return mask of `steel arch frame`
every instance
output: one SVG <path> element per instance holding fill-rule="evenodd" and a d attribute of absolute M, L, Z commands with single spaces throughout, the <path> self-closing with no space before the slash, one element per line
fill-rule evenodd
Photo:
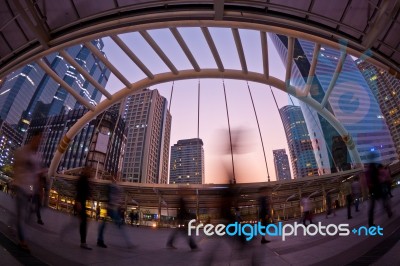
<path fill-rule="evenodd" d="M 360 45 L 352 41 L 333 34 L 331 32 L 321 31 L 310 26 L 291 21 L 291 22 L 280 19 L 266 18 L 262 16 L 254 14 L 249 14 L 244 18 L 239 14 L 233 13 L 229 13 L 230 20 L 216 21 L 211 14 L 206 12 L 201 17 L 198 12 L 192 11 L 174 12 L 175 16 L 170 14 L 150 14 L 120 19 L 116 21 L 107 21 L 80 29 L 75 30 L 52 39 L 48 43 L 48 48 L 44 50 L 40 46 L 33 48 L 28 52 L 22 56 L 0 67 L 0 77 L 4 76 L 10 72 L 31 62 L 39 59 L 50 53 L 56 52 L 68 47 L 90 41 L 97 38 L 101 38 L 113 35 L 137 31 L 143 31 L 168 28 L 189 27 L 218 27 L 244 29 L 280 34 L 295 38 L 299 38 L 331 47 L 340 50 L 356 57 L 361 57 L 366 61 L 382 69 L 394 74 L 395 76 L 400 74 L 398 68 L 382 57 L 378 54 L 374 53 L 370 50 L 364 51 Z M 291 25 L 285 27 L 285 22 Z M 302 25 L 305 31 L 300 31 Z M 187 19 L 193 17 L 195 19 Z"/>
<path fill-rule="evenodd" d="M 341 123 L 335 117 L 335 116 L 320 103 L 310 97 L 309 95 L 305 96 L 296 88 L 277 78 L 260 73 L 254 72 L 243 72 L 242 70 L 226 69 L 222 72 L 217 69 L 205 69 L 198 71 L 191 69 L 179 71 L 176 75 L 170 72 L 155 74 L 153 78 L 145 78 L 135 82 L 112 95 L 111 99 L 105 99 L 91 111 L 88 112 L 73 125 L 64 136 L 59 145 L 51 163 L 49 170 L 49 177 L 54 176 L 63 154 L 66 150 L 70 142 L 83 127 L 87 123 L 113 104 L 132 94 L 141 89 L 158 84 L 178 80 L 208 78 L 217 78 L 243 80 L 250 81 L 272 86 L 286 92 L 309 105 L 313 108 L 331 124 L 338 132 L 346 143 L 348 149 L 353 162 L 358 167 L 362 166 L 361 159 L 353 141 L 351 136 Z"/>

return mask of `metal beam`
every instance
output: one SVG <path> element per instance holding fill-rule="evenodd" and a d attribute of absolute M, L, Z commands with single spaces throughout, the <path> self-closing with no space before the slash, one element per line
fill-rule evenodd
<path fill-rule="evenodd" d="M 139 32 L 146 41 L 153 49 L 161 59 L 167 66 L 175 75 L 179 73 L 179 72 L 172 62 L 170 60 L 158 45 L 154 40 L 148 33 L 147 31 L 139 31 Z"/>
<path fill-rule="evenodd" d="M 400 0 L 395 1 L 395 4 L 392 6 L 389 4 L 393 1 L 385 0 L 384 0 L 378 11 L 378 13 L 376 16 L 375 21 L 368 32 L 364 37 L 362 43 L 366 50 L 372 47 L 374 42 L 377 41 L 378 36 L 379 36 L 389 24 L 389 21 L 394 18 L 394 16 L 398 11 L 400 7 Z"/>
<path fill-rule="evenodd" d="M 125 53 L 145 74 L 145 75 L 151 79 L 155 78 L 153 74 L 146 66 L 133 52 L 117 35 L 111 35 L 110 37 Z"/>
<path fill-rule="evenodd" d="M 210 33 L 207 27 L 201 27 L 201 29 L 209 47 L 216 63 L 219 70 L 219 71 L 224 72 L 224 67 L 221 59 L 217 49 Z"/>
<path fill-rule="evenodd" d="M 57 73 L 52 70 L 42 59 L 36 61 L 37 64 L 52 78 L 58 83 L 79 102 L 88 108 L 89 110 L 94 111 L 95 107 L 84 99 L 84 98 L 71 87 L 61 78 L 57 75 Z"/>
<path fill-rule="evenodd" d="M 205 16 L 210 13 L 203 13 L 199 11 L 193 12 L 186 11 L 178 13 L 183 16 L 183 20 L 176 20 L 176 13 L 172 21 L 170 13 L 153 15 L 158 22 L 142 24 L 141 22 L 150 18 L 143 16 L 137 16 L 126 18 L 123 22 L 130 26 L 107 28 L 107 24 L 97 24 L 92 27 L 69 32 L 58 37 L 54 37 L 50 42 L 51 47 L 45 51 L 40 47 L 35 47 L 26 51 L 22 54 L 8 54 L 1 58 L 0 71 L 0 77 L 3 77 L 12 71 L 49 54 L 74 45 L 78 45 L 84 42 L 107 36 L 141 30 L 148 30 L 165 28 L 168 21 L 168 27 L 213 27 L 240 28 L 267 32 L 271 32 L 319 43 L 329 46 L 335 49 L 344 49 L 336 40 L 341 39 L 340 35 L 296 22 L 292 21 L 286 21 L 284 26 L 282 21 L 272 17 L 264 18 L 248 13 L 246 18 L 249 20 L 259 20 L 263 22 L 257 24 L 249 22 L 237 21 L 238 19 L 242 19 L 243 15 L 236 12 L 229 11 L 233 20 L 225 21 L 204 20 L 206 19 L 194 20 L 193 18 L 201 15 Z M 388 71 L 393 67 L 392 76 L 400 72 L 400 67 L 388 58 L 372 51 L 365 60 L 374 65 L 384 70 Z M 347 46 L 344 48 L 348 54 L 357 57 L 363 56 L 364 49 L 361 44 L 350 39 Z M 310 34 L 310 32 L 324 36 L 329 35 L 334 39 L 329 39 Z M 304 31 L 289 29 L 291 27 L 304 27 Z M 184 19 L 185 16 L 191 16 L 192 19 Z"/>
<path fill-rule="evenodd" d="M 303 96 L 307 96 L 309 94 L 313 80 L 315 75 L 315 71 L 318 60 L 318 57 L 321 46 L 319 43 L 316 43 L 314 47 L 313 56 L 309 72 Z"/>
<path fill-rule="evenodd" d="M 104 95 L 109 99 L 113 98 L 112 97 L 110 93 L 100 84 L 86 71 L 64 50 L 62 50 L 59 52 L 62 57 L 69 63 L 87 80 L 94 86 Z"/>
<path fill-rule="evenodd" d="M 127 79 L 100 51 L 90 42 L 85 42 L 84 45 L 111 71 L 127 88 L 131 88 L 131 84 Z"/>
<path fill-rule="evenodd" d="M 263 68 L 264 75 L 265 75 L 267 79 L 269 76 L 269 64 L 268 51 L 268 47 L 267 36 L 266 32 L 260 31 L 261 45 L 262 52 Z"/>
<path fill-rule="evenodd" d="M 232 28 L 232 31 L 235 43 L 240 61 L 242 69 L 243 72 L 247 74 L 248 70 L 245 57 L 243 48 L 239 31 L 237 28 Z"/>
<path fill-rule="evenodd" d="M 214 0 L 214 2 L 215 20 L 223 20 L 224 10 L 224 0 Z"/>
<path fill-rule="evenodd" d="M 40 19 L 37 15 L 32 5 L 31 1 L 25 1 L 27 8 L 30 12 L 31 16 L 28 15 L 26 11 L 23 7 L 20 2 L 22 0 L 17 0 L 13 2 L 20 15 L 23 19 L 29 28 L 35 35 L 42 46 L 46 49 L 50 46 L 48 44 L 50 40 L 50 38 L 49 33 L 46 31 Z"/>
<path fill-rule="evenodd" d="M 292 67 L 293 60 L 294 46 L 294 38 L 292 37 L 288 37 L 288 50 L 286 68 L 285 82 L 288 88 L 289 84 L 290 86 L 290 82 Z"/>
<path fill-rule="evenodd" d="M 200 70 L 200 68 L 192 53 L 191 52 L 186 43 L 177 29 L 178 28 L 172 27 L 171 26 L 170 30 L 173 35 L 177 41 L 183 51 L 195 70 L 195 71 L 199 72 Z"/>
<path fill-rule="evenodd" d="M 325 107 L 326 104 L 334 87 L 342 69 L 347 53 L 343 52 L 342 52 L 339 60 L 336 67 L 335 72 L 333 75 L 330 83 L 323 99 L 320 106 Z"/>
<path fill-rule="evenodd" d="M 268 48 L 267 33 L 263 31 L 260 31 L 261 45 L 261 49 L 263 64 L 263 69 L 265 77 L 268 78 L 269 76 L 269 71 L 268 52 Z"/>

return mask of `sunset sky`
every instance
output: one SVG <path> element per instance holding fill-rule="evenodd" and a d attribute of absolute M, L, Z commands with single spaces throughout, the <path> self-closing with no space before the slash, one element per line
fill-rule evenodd
<path fill-rule="evenodd" d="M 200 84 L 200 118 L 199 137 L 204 141 L 205 161 L 205 183 L 227 183 L 226 169 L 231 169 L 231 158 L 228 152 L 229 142 L 228 127 L 223 90 L 223 84 L 221 79 L 201 79 Z M 234 155 L 236 178 L 238 183 L 267 181 L 267 172 L 255 116 L 248 91 L 246 81 L 225 80 L 231 130 L 235 132 L 241 131 L 240 137 L 232 136 L 239 141 L 240 152 Z M 271 181 L 275 180 L 275 173 L 272 150 L 285 148 L 289 154 L 283 127 L 269 87 L 262 84 L 249 82 L 258 117 L 263 138 Z M 171 141 L 171 147 L 179 140 L 197 137 L 197 96 L 198 80 L 175 81 L 171 109 L 172 118 Z M 167 67 L 138 33 L 129 33 L 120 36 L 135 53 L 150 69 L 153 73 L 168 72 Z M 216 68 L 215 62 L 199 28 L 180 28 L 179 30 L 188 45 L 201 68 Z M 146 77 L 141 71 L 110 38 L 104 38 L 105 45 L 104 51 L 111 62 L 132 82 Z M 240 69 L 240 63 L 230 29 L 210 28 L 225 68 L 234 69 Z M 172 36 L 169 30 L 148 31 L 179 70 L 192 68 L 189 62 Z M 241 37 L 249 71 L 254 71 L 262 73 L 261 45 L 258 31 L 240 30 Z M 271 41 L 268 40 L 270 75 L 281 79 L 285 78 L 285 69 Z M 170 94 L 172 86 L 172 82 L 152 86 L 151 89 L 158 89 L 163 96 L 170 102 Z M 279 108 L 291 103 L 287 94 L 277 89 L 273 88 Z M 112 74 L 106 88 L 113 93 L 125 87 Z"/>

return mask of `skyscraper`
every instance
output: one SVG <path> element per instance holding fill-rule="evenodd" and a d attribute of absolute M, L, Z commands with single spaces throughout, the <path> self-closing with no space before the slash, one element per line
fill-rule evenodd
<path fill-rule="evenodd" d="M 204 156 L 203 141 L 198 138 L 189 139 L 179 140 L 176 144 L 171 147 L 170 176 L 169 183 L 172 184 L 178 183 L 193 184 L 204 184 Z"/>
<path fill-rule="evenodd" d="M 125 142 L 125 124 L 118 113 L 111 109 L 105 111 L 85 125 L 83 129 L 72 139 L 59 164 L 58 171 L 68 170 L 85 166 L 89 166 L 96 170 L 97 178 L 107 179 L 118 178 L 122 167 L 122 159 Z M 43 165 L 49 166 L 62 137 L 87 111 L 87 109 L 79 108 L 57 116 L 53 116 L 45 118 L 37 118 L 33 119 L 27 133 L 27 142 L 34 135 L 38 133 L 42 133 L 42 140 L 40 144 L 39 151 L 42 155 Z"/>
<path fill-rule="evenodd" d="M 340 74 L 325 107 L 333 114 L 352 136 L 363 163 L 369 163 L 368 155 L 372 150 L 379 151 L 379 160 L 385 163 L 394 159 L 396 154 L 393 142 L 376 100 L 352 58 L 347 55 Z M 300 102 L 303 113 L 312 141 L 318 167 L 326 173 L 330 172 L 331 167 L 335 169 L 331 148 L 334 137 L 339 135 L 333 127 L 315 111 L 305 104 Z M 318 62 L 311 87 L 310 96 L 317 101 L 321 102 L 328 88 L 342 52 L 322 45 L 318 58 Z M 292 72 L 290 84 L 304 90 L 313 56 L 314 43 L 300 39 L 295 39 Z M 287 36 L 269 34 L 283 62 L 286 62 L 288 41 Z"/>
<path fill-rule="evenodd" d="M 32 118 L 43 117 L 50 115 L 57 115 L 70 110 L 81 107 L 74 97 L 68 93 L 65 89 L 47 75 L 36 63 L 31 63 L 11 73 L 0 89 L 0 118 L 21 131 L 25 132 Z M 85 99 L 95 106 L 100 100 L 102 95 L 92 84 L 87 81 L 58 53 L 54 53 L 47 56 L 42 60 L 49 66 L 68 84 Z M 111 71 L 83 45 L 77 45 L 66 49 L 67 53 L 100 84 L 105 87 Z M 91 42 L 102 52 L 104 44 L 100 38 Z"/>
<path fill-rule="evenodd" d="M 169 153 L 171 122 L 172 118 L 167 107 L 167 100 L 159 94 L 158 90 L 153 90 L 145 89 L 126 98 L 125 111 L 124 117 L 126 124 L 127 141 L 123 164 L 122 177 L 122 181 L 130 182 L 149 183 L 159 183 L 166 184 L 168 180 L 168 169 Z"/>
<path fill-rule="evenodd" d="M 375 96 L 378 102 L 386 122 L 388 126 L 395 145 L 398 157 L 400 155 L 400 80 L 391 75 L 385 71 L 378 68 L 371 64 L 362 60 L 358 59 L 356 63 L 358 67 Z"/>
<path fill-rule="evenodd" d="M 290 170 L 288 157 L 286 153 L 285 149 L 280 149 L 276 150 L 273 150 L 274 163 L 277 181 L 284 180 L 289 180 L 291 179 L 291 175 Z"/>
<path fill-rule="evenodd" d="M 306 123 L 301 109 L 299 106 L 289 105 L 283 107 L 279 110 L 286 136 L 288 144 L 294 179 L 295 179 L 307 176 L 319 175 L 312 144 L 306 125 Z"/>
<path fill-rule="evenodd" d="M 0 169 L 4 166 L 9 165 L 9 166 L 13 165 L 14 159 L 14 152 L 17 148 L 21 146 L 23 139 L 23 137 L 19 132 L 9 125 L 4 121 L 0 119 Z"/>

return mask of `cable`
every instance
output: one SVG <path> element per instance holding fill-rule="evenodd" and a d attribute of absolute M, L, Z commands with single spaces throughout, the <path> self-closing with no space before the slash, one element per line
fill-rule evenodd
<path fill-rule="evenodd" d="M 262 146 L 265 163 L 267 171 L 268 181 L 269 182 L 270 182 L 270 178 L 268 166 L 266 156 L 263 140 L 261 132 L 259 123 L 257 114 L 254 103 L 252 95 L 248 81 L 246 81 L 248 89 L 252 104 L 256 120 L 260 137 Z"/>

